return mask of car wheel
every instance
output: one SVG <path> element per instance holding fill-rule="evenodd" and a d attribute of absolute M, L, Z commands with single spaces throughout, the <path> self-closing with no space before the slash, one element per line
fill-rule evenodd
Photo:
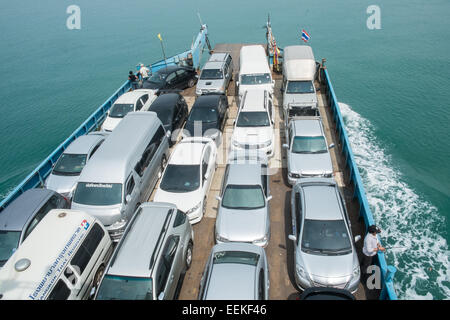
<path fill-rule="evenodd" d="M 104 272 L 105 270 L 105 266 L 103 265 L 101 265 L 97 271 L 94 277 L 93 284 L 94 289 L 95 287 L 95 291 L 97 291 Z"/>
<path fill-rule="evenodd" d="M 190 78 L 187 84 L 189 88 L 191 88 L 195 85 L 195 81 L 192 77 L 191 80 Z"/>
<path fill-rule="evenodd" d="M 186 270 L 190 270 L 188 269 L 191 267 L 193 255 L 193 244 L 190 240 L 188 246 L 186 250 L 185 260 Z"/>

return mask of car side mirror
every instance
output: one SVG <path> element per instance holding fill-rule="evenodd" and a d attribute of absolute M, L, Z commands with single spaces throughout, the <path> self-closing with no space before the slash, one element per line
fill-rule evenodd
<path fill-rule="evenodd" d="M 164 292 L 161 292 L 158 296 L 158 300 L 164 300 Z"/>
<path fill-rule="evenodd" d="M 267 201 L 273 200 L 271 199 L 273 198 L 272 195 L 270 195 L 267 197 Z"/>
<path fill-rule="evenodd" d="M 288 239 L 294 241 L 295 243 L 297 239 L 295 235 L 290 235 L 289 234 Z"/>
<path fill-rule="evenodd" d="M 239 81 L 236 81 L 236 86 L 239 86 Z"/>
<path fill-rule="evenodd" d="M 359 241 L 360 239 L 361 241 L 361 235 L 357 235 L 354 239 L 355 243 Z"/>
<path fill-rule="evenodd" d="M 335 147 L 335 145 L 336 144 L 332 143 L 329 145 L 329 149 L 331 149 Z"/>
<path fill-rule="evenodd" d="M 169 138 L 171 137 L 171 132 L 169 129 L 166 133 L 166 137 Z"/>
<path fill-rule="evenodd" d="M 129 203 L 132 199 L 130 194 L 128 194 L 125 199 L 126 203 Z"/>
<path fill-rule="evenodd" d="M 289 148 L 288 144 L 284 144 L 281 146 L 285 149 L 289 149 Z"/>
<path fill-rule="evenodd" d="M 320 87 L 317 87 L 316 90 L 318 93 L 320 91 Z"/>
<path fill-rule="evenodd" d="M 219 202 L 222 201 L 222 198 L 218 195 L 215 196 L 215 197 Z"/>

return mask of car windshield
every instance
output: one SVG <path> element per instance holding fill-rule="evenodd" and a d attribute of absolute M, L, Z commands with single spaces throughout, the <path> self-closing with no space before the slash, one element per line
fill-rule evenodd
<path fill-rule="evenodd" d="M 310 137 L 300 136 L 295 136 L 292 145 L 292 152 L 295 153 L 313 154 L 314 153 L 327 153 L 327 148 L 325 140 L 323 136 Z"/>
<path fill-rule="evenodd" d="M 259 258 L 259 254 L 251 252 L 241 251 L 221 251 L 214 253 L 213 260 L 213 264 L 222 264 L 226 263 L 233 264 L 244 264 L 254 266 L 258 265 Z"/>
<path fill-rule="evenodd" d="M 192 108 L 192 109 L 189 115 L 188 121 L 190 122 L 199 121 L 208 123 L 213 122 L 217 122 L 218 120 L 218 114 L 216 109 L 214 108 Z"/>
<path fill-rule="evenodd" d="M 21 232 L 19 231 L 10 231 L 0 230 L 0 266 L 2 266 L 11 256 L 17 248 L 19 246 L 19 242 L 21 234 Z"/>
<path fill-rule="evenodd" d="M 237 127 L 255 127 L 270 126 L 270 123 L 267 112 L 263 111 L 259 111 L 257 112 L 240 112 L 236 123 Z"/>
<path fill-rule="evenodd" d="M 116 183 L 93 183 L 79 182 L 76 188 L 73 200 L 73 202 L 80 204 L 87 205 L 91 205 L 104 206 L 113 205 L 121 203 L 122 199 L 122 184 Z"/>
<path fill-rule="evenodd" d="M 195 190 L 199 188 L 200 184 L 200 165 L 179 165 L 169 164 L 166 169 L 163 177 L 161 181 L 160 188 L 165 191 L 170 192 L 182 193 L 183 192 L 190 192 Z"/>
<path fill-rule="evenodd" d="M 69 154 L 63 153 L 56 163 L 53 169 L 52 173 L 56 175 L 71 176 L 76 176 L 80 174 L 86 163 L 87 154 Z"/>
<path fill-rule="evenodd" d="M 261 186 L 257 185 L 228 185 L 225 190 L 222 201 L 222 206 L 229 209 L 242 209 L 247 210 L 261 208 L 265 207 L 265 201 L 263 192 Z"/>
<path fill-rule="evenodd" d="M 314 93 L 314 87 L 312 82 L 310 81 L 289 81 L 287 86 L 286 93 L 291 94 L 299 94 L 310 93 Z"/>
<path fill-rule="evenodd" d="M 114 104 L 111 109 L 109 115 L 109 117 L 116 118 L 121 118 L 125 117 L 125 115 L 134 110 L 134 105 L 132 104 Z"/>
<path fill-rule="evenodd" d="M 164 83 L 166 78 L 168 74 L 167 73 L 163 73 L 157 72 L 153 74 L 147 81 L 152 82 L 150 83 L 162 84 Z"/>
<path fill-rule="evenodd" d="M 263 74 L 247 74 L 241 75 L 240 80 L 240 84 L 245 85 L 250 85 L 267 84 L 271 82 L 271 78 L 269 73 L 265 73 Z"/>
<path fill-rule="evenodd" d="M 344 220 L 319 220 L 305 219 L 303 229 L 302 241 L 301 245 L 304 252 L 310 252 L 324 254 L 346 254 L 351 253 L 352 248 L 348 233 L 345 225 Z"/>
<path fill-rule="evenodd" d="M 153 300 L 152 279 L 150 278 L 140 278 L 130 277 L 114 276 L 106 275 L 100 285 L 96 299 L 99 300 Z"/>
<path fill-rule="evenodd" d="M 222 71 L 219 69 L 204 69 L 201 74 L 200 79 L 206 80 L 213 79 L 222 79 L 223 77 Z"/>

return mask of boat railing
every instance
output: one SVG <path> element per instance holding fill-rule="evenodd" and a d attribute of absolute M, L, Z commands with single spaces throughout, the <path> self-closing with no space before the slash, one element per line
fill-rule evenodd
<path fill-rule="evenodd" d="M 337 136 L 342 147 L 341 149 L 346 167 L 349 171 L 349 179 L 354 187 L 354 199 L 357 199 L 359 206 L 359 216 L 363 218 L 366 230 L 367 231 L 368 226 L 375 224 L 373 216 L 365 193 L 363 184 L 351 147 L 345 128 L 343 119 L 329 75 L 326 68 L 321 68 L 320 70 L 322 79 L 325 86 L 325 92 L 327 96 L 336 125 Z M 384 252 L 378 252 L 376 260 L 381 272 L 381 282 L 382 286 L 380 296 L 379 298 L 383 300 L 397 300 L 397 296 L 394 289 L 393 278 L 396 271 L 396 268 L 387 264 Z"/>

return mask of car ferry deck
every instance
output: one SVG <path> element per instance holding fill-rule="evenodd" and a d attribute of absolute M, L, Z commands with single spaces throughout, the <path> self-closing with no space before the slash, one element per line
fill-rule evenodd
<path fill-rule="evenodd" d="M 272 76 L 275 81 L 274 95 L 275 119 L 274 127 L 276 131 L 275 154 L 270 160 L 269 165 L 271 169 L 270 188 L 273 197 L 270 202 L 271 214 L 270 220 L 271 226 L 271 235 L 269 243 L 266 249 L 269 265 L 270 282 L 269 299 L 275 300 L 297 299 L 300 293 L 294 286 L 294 255 L 292 241 L 288 239 L 291 228 L 290 204 L 291 188 L 287 182 L 285 152 L 281 147 L 284 142 L 284 123 L 282 105 L 282 95 L 280 90 L 282 78 L 281 74 L 272 72 Z M 214 243 L 214 231 L 218 202 L 216 198 L 219 193 L 225 169 L 227 156 L 229 150 L 232 131 L 238 108 L 236 80 L 239 67 L 239 55 L 241 47 L 248 44 L 218 44 L 214 47 L 213 52 L 229 52 L 232 56 L 235 72 L 228 88 L 227 94 L 229 103 L 228 117 L 221 144 L 218 148 L 218 164 L 207 199 L 207 209 L 201 221 L 193 226 L 194 232 L 194 242 L 193 259 L 191 267 L 186 274 L 179 295 L 179 299 L 197 299 L 200 281 L 206 263 Z M 319 108 L 328 141 L 334 143 L 336 147 L 330 150 L 332 159 L 334 177 L 338 183 L 343 194 L 352 225 L 352 232 L 354 236 L 358 235 L 365 236 L 365 226 L 359 218 L 359 204 L 353 200 L 353 189 L 346 179 L 349 175 L 342 159 L 339 141 L 336 136 L 336 128 L 331 113 L 329 101 L 324 93 L 324 86 L 316 80 L 315 86 L 321 89 L 318 93 Z M 380 290 L 369 290 L 360 283 L 358 290 L 354 294 L 356 298 L 362 300 L 379 298 Z M 195 88 L 189 88 L 182 92 L 190 110 L 195 100 Z M 355 244 L 359 255 L 361 254 L 362 240 Z M 153 199 L 154 191 L 149 200 Z"/>

